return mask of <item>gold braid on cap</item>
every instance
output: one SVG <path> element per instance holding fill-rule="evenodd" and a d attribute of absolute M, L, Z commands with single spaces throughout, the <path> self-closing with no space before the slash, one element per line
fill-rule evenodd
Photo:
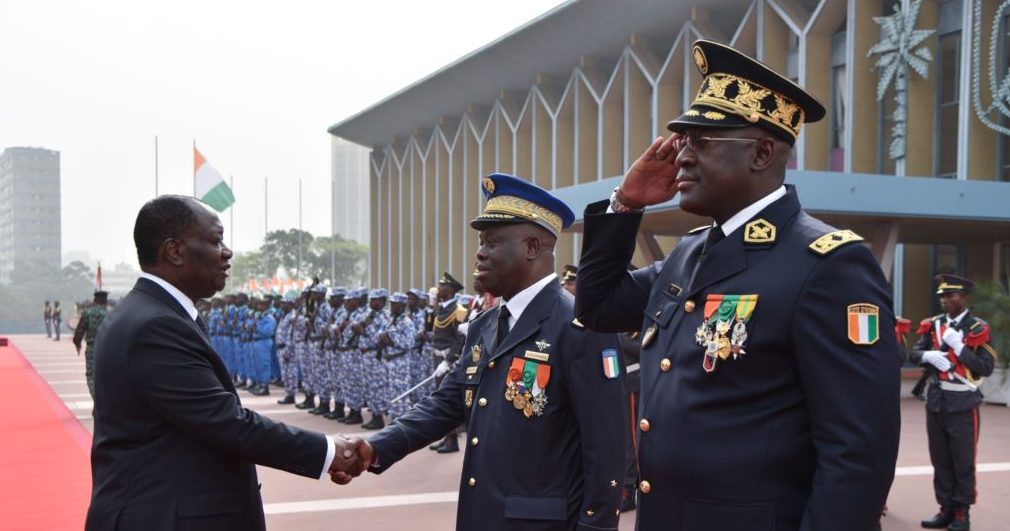
<path fill-rule="evenodd" d="M 712 73 L 706 77 L 693 104 L 701 104 L 713 107 L 742 117 L 753 123 L 764 120 L 788 132 L 794 137 L 798 135 L 805 116 L 803 109 L 797 104 L 783 95 L 744 78 L 732 74 L 720 73 Z"/>
<path fill-rule="evenodd" d="M 496 214 L 505 214 L 521 218 L 539 224 L 544 225 L 556 236 L 560 234 L 562 227 L 562 222 L 560 216 L 540 205 L 519 197 L 513 196 L 499 195 L 488 200 L 482 217 L 497 218 Z"/>

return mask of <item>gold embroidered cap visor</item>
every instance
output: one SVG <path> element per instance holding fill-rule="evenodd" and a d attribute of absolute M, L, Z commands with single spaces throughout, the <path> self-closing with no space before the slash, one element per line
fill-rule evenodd
<path fill-rule="evenodd" d="M 482 181 L 482 190 L 487 201 L 483 212 L 469 223 L 475 230 L 482 230 L 494 224 L 530 223 L 541 226 L 556 237 L 574 222 L 574 214 L 565 203 L 547 191 L 526 180 L 506 174 L 497 173 L 486 176 Z"/>
<path fill-rule="evenodd" d="M 687 111 L 666 125 L 670 131 L 679 132 L 692 127 L 717 128 L 739 128 L 752 125 L 766 129 L 793 146 L 803 123 L 817 122 L 825 116 L 825 109 L 816 99 L 790 80 L 763 64 L 730 47 L 711 41 L 699 40 L 694 43 L 693 54 L 696 66 L 704 77 L 697 96 Z"/>
<path fill-rule="evenodd" d="M 933 279 L 937 284 L 936 294 L 954 293 L 959 292 L 970 293 L 976 284 L 971 280 L 964 277 L 952 274 L 940 274 Z"/>

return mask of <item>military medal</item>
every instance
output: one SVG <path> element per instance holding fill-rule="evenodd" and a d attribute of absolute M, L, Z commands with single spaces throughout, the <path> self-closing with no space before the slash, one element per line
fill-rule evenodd
<path fill-rule="evenodd" d="M 516 394 L 516 395 L 512 401 L 514 407 L 518 410 L 523 410 L 526 406 L 527 402 L 527 398 L 526 393 L 520 393 L 522 392 Z"/>
<path fill-rule="evenodd" d="M 551 367 L 547 364 L 537 364 L 535 378 L 532 386 L 531 397 L 527 402 L 528 414 L 525 408 L 524 413 L 528 417 L 535 415 L 540 417 L 543 413 L 547 403 L 547 396 L 545 390 L 550 378 Z"/>
<path fill-rule="evenodd" d="M 480 345 L 474 345 L 471 352 L 471 359 L 473 364 L 478 364 L 480 360 L 481 356 L 481 349 Z"/>
<path fill-rule="evenodd" d="M 746 325 L 754 311 L 758 297 L 756 294 L 740 295 L 708 294 L 704 309 L 704 320 L 695 333 L 695 341 L 704 348 L 703 361 L 703 370 L 710 373 L 715 370 L 718 360 L 727 360 L 731 356 L 735 359 L 746 353 L 743 348 L 748 336 Z"/>
<path fill-rule="evenodd" d="M 467 389 L 465 392 L 465 404 L 468 408 L 472 407 L 473 401 L 474 391 L 471 389 Z"/>

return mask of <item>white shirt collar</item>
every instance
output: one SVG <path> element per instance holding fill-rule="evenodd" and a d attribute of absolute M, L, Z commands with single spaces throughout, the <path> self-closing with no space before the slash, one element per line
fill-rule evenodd
<path fill-rule="evenodd" d="M 953 318 L 951 318 L 948 314 L 947 317 L 947 322 L 949 323 L 952 321 L 959 323 L 962 321 L 968 312 L 968 309 L 966 309 L 957 316 Z"/>
<path fill-rule="evenodd" d="M 510 331 L 529 304 L 550 282 L 555 281 L 557 277 L 556 273 L 552 272 L 537 282 L 519 292 L 509 300 L 503 302 L 509 311 L 510 315 L 509 320 Z"/>
<path fill-rule="evenodd" d="M 458 295 L 455 295 L 451 298 L 441 302 L 440 305 L 443 308 L 455 303 L 458 299 Z"/>
<path fill-rule="evenodd" d="M 158 276 L 145 272 L 140 272 L 139 277 L 152 281 L 169 293 L 184 309 L 194 322 L 198 316 L 198 312 L 193 301 L 184 294 L 176 287 Z"/>
<path fill-rule="evenodd" d="M 762 198 L 741 210 L 726 221 L 721 226 L 724 236 L 728 236 L 740 227 L 751 218 L 755 216 L 769 205 L 779 199 L 785 196 L 787 192 L 785 186 L 780 186 L 779 188 Z M 713 225 L 718 226 L 718 224 Z"/>

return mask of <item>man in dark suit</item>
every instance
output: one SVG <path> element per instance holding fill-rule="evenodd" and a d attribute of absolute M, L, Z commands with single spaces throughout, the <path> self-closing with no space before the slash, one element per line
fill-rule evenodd
<path fill-rule="evenodd" d="M 470 323 L 462 356 L 437 391 L 359 447 L 363 463 L 372 463 L 371 471 L 381 473 L 410 453 L 439 438 L 464 421 L 468 434 L 458 501 L 457 530 L 617 530 L 627 440 L 625 388 L 614 336 L 590 332 L 573 319 L 573 298 L 561 288 L 554 270 L 554 247 L 558 233 L 571 224 L 574 216 L 564 203 L 527 181 L 496 173 L 484 179 L 483 188 L 488 200 L 485 211 L 470 224 L 480 232 L 476 277 L 488 292 L 503 298 L 502 304 L 481 314 Z"/>
<path fill-rule="evenodd" d="M 655 141 L 628 171 L 611 199 L 587 206 L 575 314 L 590 330 L 624 331 L 641 326 L 641 385 L 638 453 L 640 470 L 638 530 L 719 531 L 867 531 L 876 528 L 893 477 L 898 445 L 900 376 L 890 292 L 878 264 L 855 232 L 834 229 L 802 212 L 794 187 L 782 185 L 791 147 L 802 123 L 821 119 L 825 109 L 794 83 L 734 49 L 702 40 L 693 49 L 694 60 L 704 79 L 692 107 L 668 126 L 675 134 Z M 628 273 L 643 208 L 668 201 L 679 191 L 681 209 L 716 221 L 685 236 L 665 260 Z"/>
<path fill-rule="evenodd" d="M 266 527 L 254 464 L 260 464 L 316 479 L 332 474 L 335 482 L 347 482 L 351 477 L 341 471 L 352 465 L 352 452 L 344 453 L 348 442 L 274 422 L 242 407 L 226 368 L 212 348 L 205 323 L 197 317 L 195 301 L 211 296 L 224 287 L 232 251 L 224 245 L 222 225 L 215 214 L 194 198 L 162 195 L 142 206 L 133 231 L 142 273 L 134 288 L 104 320 L 95 345 L 95 425 L 92 452 L 93 492 L 85 527 L 89 530 L 262 530 Z"/>

